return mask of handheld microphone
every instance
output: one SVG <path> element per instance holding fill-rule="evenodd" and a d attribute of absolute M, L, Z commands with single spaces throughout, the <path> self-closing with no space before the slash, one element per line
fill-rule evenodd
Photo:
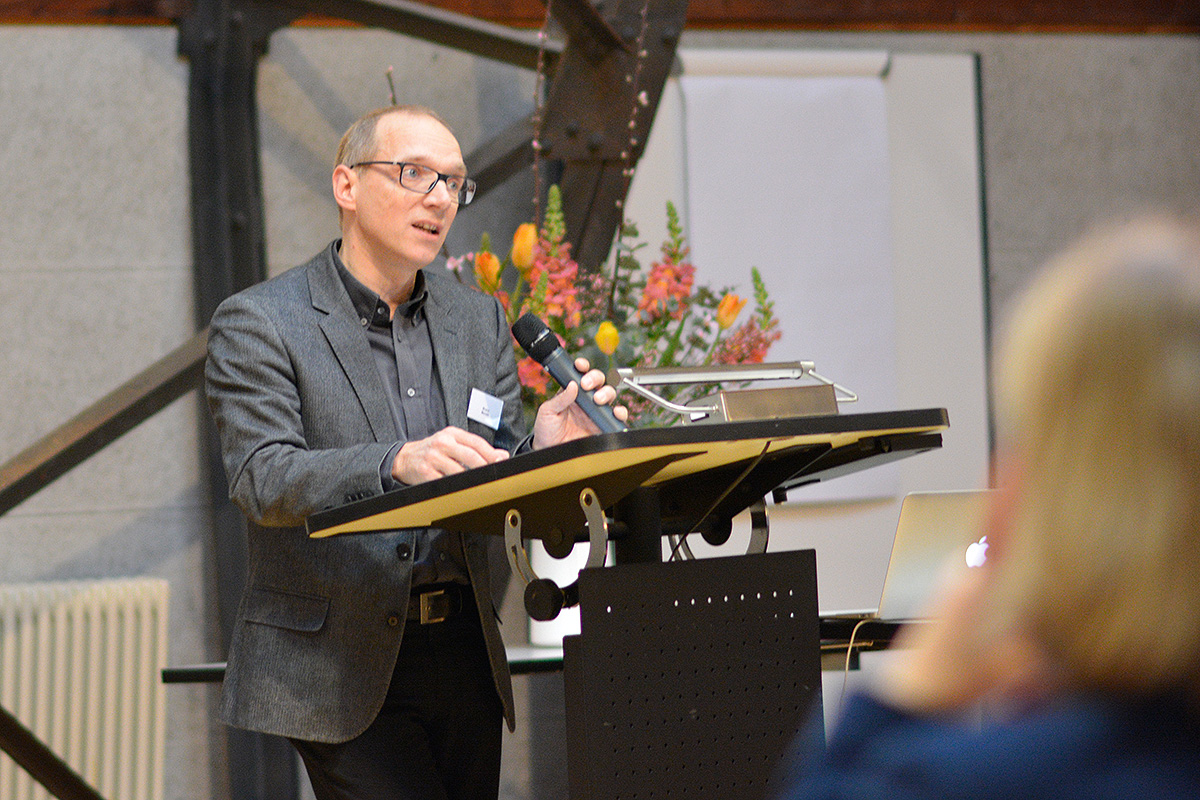
<path fill-rule="evenodd" d="M 558 339 L 542 320 L 532 313 L 525 313 L 511 326 L 512 334 L 524 351 L 543 366 L 561 387 L 567 387 L 572 380 L 580 385 L 575 401 L 603 433 L 613 433 L 627 430 L 626 426 L 616 418 L 610 407 L 595 404 L 592 391 L 584 391 L 580 383 L 583 376 L 575 367 L 572 359 L 559 344 Z"/>

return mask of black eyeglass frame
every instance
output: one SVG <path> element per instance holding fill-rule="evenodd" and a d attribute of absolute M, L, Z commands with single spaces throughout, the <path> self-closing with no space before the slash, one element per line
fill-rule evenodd
<path fill-rule="evenodd" d="M 463 183 L 457 192 L 451 190 L 451 195 L 459 206 L 465 206 L 472 201 L 477 189 L 476 181 L 465 176 L 443 174 L 426 165 L 411 162 L 374 160 L 360 162 L 350 165 L 351 170 L 359 167 L 376 165 L 383 166 L 396 166 L 400 169 L 395 181 L 403 188 L 418 193 L 427 194 L 433 191 L 439 181 L 444 182 L 448 189 L 451 187 L 450 179 L 459 180 Z M 404 183 L 404 168 L 409 166 L 424 170 L 428 170 L 436 176 L 426 189 L 414 188 Z"/>

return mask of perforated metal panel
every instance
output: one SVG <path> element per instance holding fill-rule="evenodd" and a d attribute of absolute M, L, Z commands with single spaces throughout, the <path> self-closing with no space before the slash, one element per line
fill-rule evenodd
<path fill-rule="evenodd" d="M 568 769 L 571 800 L 650 800 L 708 798 L 761 800 L 783 753 L 820 695 L 820 654 L 814 552 L 810 550 L 655 564 L 633 564 L 583 571 L 579 582 L 582 634 L 565 645 L 564 669 L 568 734 Z"/>

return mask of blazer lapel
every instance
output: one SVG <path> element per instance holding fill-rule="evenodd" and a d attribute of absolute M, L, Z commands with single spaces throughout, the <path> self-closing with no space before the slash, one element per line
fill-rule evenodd
<path fill-rule="evenodd" d="M 434 282 L 430 281 L 426 312 L 427 319 L 449 424 L 466 429 L 471 378 L 468 358 L 464 349 L 467 345 L 463 342 L 459 331 L 462 324 L 453 302 L 436 291 Z"/>
<path fill-rule="evenodd" d="M 395 441 L 399 434 L 392 419 L 379 373 L 357 318 L 357 314 L 333 263 L 331 248 L 325 258 L 318 259 L 309 271 L 309 285 L 314 309 L 321 313 L 319 324 L 332 351 L 348 378 L 377 442 Z"/>

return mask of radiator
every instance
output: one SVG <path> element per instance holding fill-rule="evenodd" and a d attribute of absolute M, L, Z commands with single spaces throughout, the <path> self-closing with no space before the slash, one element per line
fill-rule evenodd
<path fill-rule="evenodd" d="M 0 703 L 107 800 L 162 800 L 166 699 L 160 673 L 166 662 L 168 583 L 162 579 L 135 579 L 0 585 Z M 52 797 L 12 760 L 0 752 L 0 800 L 48 800 Z"/>

